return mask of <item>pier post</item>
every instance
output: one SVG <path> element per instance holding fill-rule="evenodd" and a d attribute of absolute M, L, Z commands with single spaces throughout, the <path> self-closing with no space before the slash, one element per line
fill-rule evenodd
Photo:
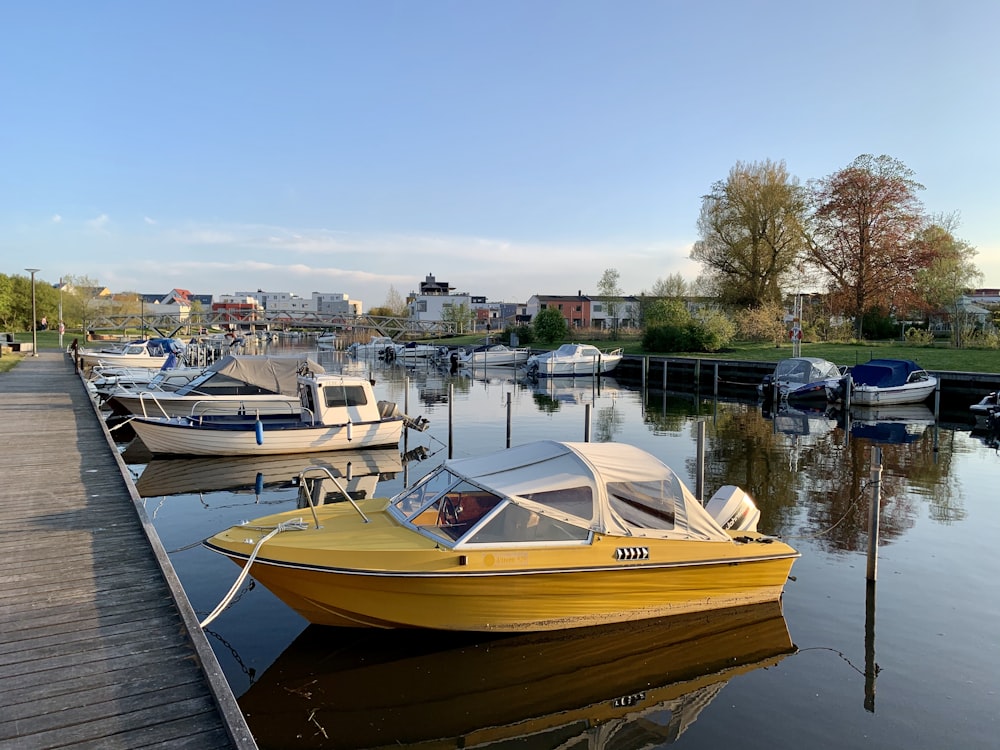
<path fill-rule="evenodd" d="M 584 442 L 590 442 L 591 428 L 591 410 L 592 404 L 588 403 L 585 406 Z"/>
<path fill-rule="evenodd" d="M 696 499 L 704 506 L 704 476 L 705 454 L 706 422 L 702 419 L 699 419 L 697 425 L 697 448 L 696 471 Z"/>
<path fill-rule="evenodd" d="M 449 382 L 448 395 L 448 457 L 450 460 L 453 456 L 453 433 L 454 411 L 454 384 Z"/>
<path fill-rule="evenodd" d="M 667 376 L 668 361 L 665 357 L 663 361 L 662 380 L 662 390 L 666 391 L 667 389 L 668 374 Z"/>
<path fill-rule="evenodd" d="M 512 426 L 512 396 L 510 392 L 508 392 L 506 402 L 506 448 L 511 448 Z"/>
<path fill-rule="evenodd" d="M 877 562 L 880 514 L 880 508 L 882 464 L 881 448 L 872 446 L 871 451 L 871 469 L 872 497 L 870 511 L 867 568 L 866 577 L 868 581 L 874 582 L 877 578 Z"/>
<path fill-rule="evenodd" d="M 719 366 L 718 362 L 714 363 L 713 392 L 713 397 L 717 398 L 718 394 L 719 376 Z"/>

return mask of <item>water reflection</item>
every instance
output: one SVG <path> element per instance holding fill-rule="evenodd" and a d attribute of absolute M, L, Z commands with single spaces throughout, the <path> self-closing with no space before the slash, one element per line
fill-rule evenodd
<path fill-rule="evenodd" d="M 546 748 L 576 744 L 605 748 L 631 748 L 672 743 L 680 737 L 733 676 L 775 664 L 794 650 L 779 603 L 612 626 L 502 637 L 460 633 L 355 631 L 309 626 L 238 700 L 261 748 L 483 747 L 516 740 L 520 746 Z"/>

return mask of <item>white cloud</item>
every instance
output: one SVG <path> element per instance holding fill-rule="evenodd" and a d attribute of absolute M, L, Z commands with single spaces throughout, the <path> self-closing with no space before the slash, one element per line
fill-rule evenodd
<path fill-rule="evenodd" d="M 157 225 L 157 221 L 147 216 L 145 216 L 143 220 L 148 225 Z"/>
<path fill-rule="evenodd" d="M 58 214 L 54 214 L 51 218 L 51 223 L 58 224 L 62 222 L 62 217 Z"/>
<path fill-rule="evenodd" d="M 96 231 L 102 232 L 106 231 L 107 227 L 110 222 L 110 217 L 106 214 L 101 214 L 95 218 L 87 221 L 87 226 Z"/>

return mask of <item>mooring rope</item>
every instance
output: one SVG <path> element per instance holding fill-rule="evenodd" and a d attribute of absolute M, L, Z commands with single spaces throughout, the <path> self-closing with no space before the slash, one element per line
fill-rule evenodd
<path fill-rule="evenodd" d="M 262 545 L 281 532 L 291 530 L 304 530 L 310 526 L 300 518 L 281 523 L 258 541 L 236 581 L 226 595 L 215 608 L 199 625 L 203 629 L 215 619 L 226 609 L 248 575 Z"/>

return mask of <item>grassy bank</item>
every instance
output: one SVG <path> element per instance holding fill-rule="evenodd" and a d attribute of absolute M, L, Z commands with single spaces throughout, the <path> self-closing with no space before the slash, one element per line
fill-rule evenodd
<path fill-rule="evenodd" d="M 856 344 L 822 343 L 801 343 L 801 355 L 823 358 L 840 365 L 853 365 L 874 358 L 912 359 L 925 369 L 936 370 L 1000 373 L 1000 350 L 956 349 L 945 343 L 938 343 L 931 346 L 909 346 L 903 343 L 886 341 Z M 700 354 L 681 352 L 644 352 L 638 339 L 616 341 L 580 341 L 580 343 L 591 343 L 602 349 L 622 347 L 626 354 L 759 361 L 778 361 L 792 356 L 792 344 L 786 344 L 776 347 L 772 344 L 744 342 L 734 344 L 719 352 Z M 38 331 L 37 336 L 39 350 L 59 348 L 59 336 L 57 331 Z M 477 335 L 435 340 L 438 345 L 465 346 L 483 342 L 482 333 Z M 16 355 L 6 355 L 0 359 L 0 372 L 12 365 L 11 360 L 16 359 Z M 17 341 L 31 341 L 31 332 L 22 332 L 15 335 Z M 64 347 L 80 335 L 67 332 L 64 337 Z M 531 347 L 540 349 L 556 347 L 546 347 L 536 343 Z"/>

